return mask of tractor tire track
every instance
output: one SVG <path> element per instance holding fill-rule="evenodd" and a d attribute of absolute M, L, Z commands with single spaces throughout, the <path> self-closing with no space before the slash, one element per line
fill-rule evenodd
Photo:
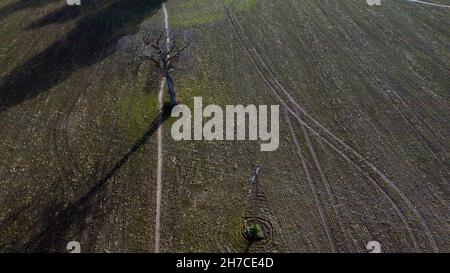
<path fill-rule="evenodd" d="M 305 126 L 301 125 L 301 128 L 306 141 L 306 143 L 312 156 L 315 165 L 320 175 L 321 179 L 326 191 L 328 197 L 331 203 L 331 207 L 333 212 L 336 216 L 337 220 L 337 224 L 341 233 L 345 235 L 345 233 L 342 227 L 343 225 L 342 220 L 338 211 L 336 208 L 336 201 L 334 195 L 332 191 L 326 175 L 321 164 L 316 152 L 313 146 L 310 138 Z M 348 248 L 351 244 L 347 241 L 346 242 Z"/>
<path fill-rule="evenodd" d="M 336 245 L 331 235 L 331 230 L 329 222 L 326 216 L 325 210 L 321 201 L 312 177 L 309 170 L 308 165 L 303 155 L 303 152 L 296 136 L 290 119 L 285 107 L 283 107 L 284 112 L 286 115 L 286 119 L 297 150 L 297 154 L 299 155 L 301 161 L 302 167 L 306 174 L 309 186 L 313 195 L 316 206 L 318 210 L 321 221 L 323 227 L 332 251 L 332 252 L 336 252 Z M 304 126 L 302 125 L 303 134 L 305 133 Z M 305 139 L 307 136 L 305 134 Z"/>
<path fill-rule="evenodd" d="M 284 112 L 285 112 L 292 136 L 294 140 L 295 144 L 297 148 L 297 152 L 301 160 L 302 167 L 307 177 L 308 183 L 314 198 L 316 207 L 318 210 L 319 215 L 321 220 L 321 224 L 324 230 L 331 249 L 334 252 L 336 252 L 336 246 L 333 240 L 331 235 L 331 231 L 328 220 L 326 216 L 324 208 L 321 202 L 307 164 L 303 155 L 302 150 L 300 146 L 297 138 L 293 130 L 291 122 L 285 108 L 283 107 Z M 241 43 L 245 48 L 245 43 L 243 42 L 243 38 L 239 35 L 239 31 L 237 29 L 235 18 L 232 18 L 232 14 L 225 4 L 223 5 L 230 23 L 235 33 L 239 38 Z M 262 72 L 258 67 L 259 72 L 266 84 L 271 90 L 271 91 L 276 93 L 272 86 Z M 252 61 L 256 68 L 257 65 L 249 52 L 246 50 L 247 54 Z M 256 52 L 254 48 L 252 49 Z"/>
<path fill-rule="evenodd" d="M 379 81 L 380 75 L 374 71 L 369 70 L 367 60 L 363 60 L 355 51 L 351 51 L 350 55 L 356 60 L 364 75 L 369 81 L 372 87 L 376 90 L 382 90 L 380 93 L 387 99 L 402 117 L 419 139 L 426 149 L 430 152 L 433 157 L 438 158 L 430 145 L 428 139 L 421 131 L 424 126 L 437 141 L 441 149 L 446 145 L 442 143 L 441 138 L 445 138 L 429 126 L 429 124 L 422 119 L 405 100 L 395 89 L 385 85 Z M 354 42 L 352 35 L 348 32 L 347 28 L 340 24 L 337 25 L 330 22 L 334 22 L 330 17 L 319 4 L 318 6 L 319 10 L 330 23 L 333 29 L 337 31 L 340 35 L 344 37 L 352 44 L 352 48 L 357 48 L 357 46 Z M 360 27 L 349 20 L 346 22 L 351 25 L 355 34 Z M 397 103 L 394 98 L 390 97 L 392 93 L 400 103 Z M 412 117 L 407 117 L 407 112 L 409 112 Z M 344 14 L 340 11 L 339 11 L 344 18 Z M 377 74 L 378 78 L 374 76 Z M 343 44 L 343 48 L 345 48 Z M 390 91 L 383 91 L 388 90 Z"/>
<path fill-rule="evenodd" d="M 419 250 L 417 242 L 407 218 L 398 205 L 398 201 L 389 194 L 383 186 L 369 175 L 370 172 L 382 179 L 386 185 L 399 197 L 413 213 L 420 223 L 426 235 L 432 249 L 436 252 L 438 249 L 433 237 L 427 225 L 418 210 L 399 188 L 381 171 L 358 152 L 351 147 L 303 109 L 284 87 L 279 81 L 251 43 L 235 15 L 230 12 L 224 4 L 227 16 L 232 26 L 234 31 L 238 37 L 255 67 L 263 78 L 264 82 L 268 85 L 271 92 L 280 102 L 297 120 L 321 139 L 346 160 L 353 164 L 363 175 L 367 177 L 369 181 L 381 191 L 383 195 L 391 204 L 399 216 L 408 231 L 416 249 Z M 310 120 L 316 126 L 338 144 L 337 146 L 325 138 L 317 131 L 297 115 L 297 111 Z M 287 98 L 289 102 L 295 106 L 296 111 L 292 110 L 276 90 L 276 88 L 282 92 Z M 272 79 L 268 80 L 263 71 L 264 68 Z M 351 158 L 346 155 L 344 151 L 346 151 L 353 155 L 356 159 Z M 243 37 L 249 41 L 247 46 Z M 336 146 L 344 147 L 343 151 Z M 364 166 L 370 170 L 364 170 Z"/>
<path fill-rule="evenodd" d="M 427 225 L 417 209 L 412 203 L 396 185 L 381 171 L 358 152 L 347 144 L 339 137 L 333 133 L 303 109 L 284 87 L 276 77 L 275 75 L 259 54 L 255 48 L 256 57 L 262 62 L 263 68 L 264 66 L 274 79 L 274 81 L 281 91 L 286 95 L 289 100 L 304 116 L 308 118 L 321 129 L 327 133 L 327 134 L 341 145 L 348 151 L 352 153 L 373 171 L 394 191 L 416 216 L 423 227 L 425 232 L 427 235 L 431 246 L 433 250 L 437 252 L 437 247 L 432 235 Z M 240 28 L 244 35 L 246 35 L 242 27 L 241 25 Z M 358 163 L 354 161 L 352 162 L 357 165 Z M 247 35 L 247 40 L 251 41 L 250 40 Z M 397 203 L 395 207 L 398 207 Z M 236 21 L 238 19 L 235 17 Z M 239 21 L 236 22 L 239 24 Z M 396 202 L 395 200 L 392 201 Z"/>

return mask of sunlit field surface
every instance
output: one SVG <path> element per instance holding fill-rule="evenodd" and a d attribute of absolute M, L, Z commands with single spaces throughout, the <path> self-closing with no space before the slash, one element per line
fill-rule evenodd
<path fill-rule="evenodd" d="M 365 252 L 368 241 L 379 241 L 384 252 L 449 252 L 450 162 L 450 9 L 397 0 L 382 0 L 380 6 L 369 6 L 365 0 L 223 0 L 170 0 L 165 3 L 168 13 L 170 29 L 189 38 L 191 43 L 178 69 L 172 72 L 180 103 L 192 106 L 194 96 L 202 96 L 204 104 L 231 105 L 280 105 L 280 148 L 274 152 L 260 152 L 259 143 L 250 141 L 174 141 L 169 130 L 175 119 L 169 117 L 162 125 L 162 189 L 160 225 L 161 252 Z M 158 91 L 161 79 L 149 61 L 136 62 L 133 53 L 123 52 L 124 41 L 140 42 L 152 29 L 164 27 L 164 16 L 160 0 L 84 0 L 79 8 L 58 0 L 2 0 L 0 8 L 0 252 L 67 252 L 66 243 L 74 240 L 80 242 L 83 252 L 153 252 L 155 248 L 155 220 L 157 181 L 157 152 Z M 244 230 L 254 215 L 251 176 L 256 165 L 260 167 L 257 219 L 264 235 L 262 240 L 250 243 L 245 239 Z M 433 3 L 450 4 L 443 0 Z"/>

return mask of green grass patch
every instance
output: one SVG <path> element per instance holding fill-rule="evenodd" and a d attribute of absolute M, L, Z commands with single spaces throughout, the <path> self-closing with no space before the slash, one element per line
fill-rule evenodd
<path fill-rule="evenodd" d="M 135 83 L 129 82 L 125 88 L 128 89 L 126 97 L 122 101 L 120 108 L 120 117 L 119 124 L 122 129 L 131 140 L 141 137 L 149 127 L 153 120 L 157 117 L 159 109 L 158 94 L 159 90 L 152 87 L 152 90 L 145 90 L 150 88 L 146 85 L 147 79 L 149 76 L 147 65 L 141 65 Z"/>

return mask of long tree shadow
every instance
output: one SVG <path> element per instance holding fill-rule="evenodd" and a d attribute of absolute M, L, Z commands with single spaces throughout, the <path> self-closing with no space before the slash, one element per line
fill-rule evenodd
<path fill-rule="evenodd" d="M 64 209 L 62 204 L 57 204 L 53 206 L 46 221 L 48 224 L 44 230 L 37 236 L 24 245 L 22 252 L 44 252 L 49 251 L 56 246 L 65 246 L 66 242 L 64 240 L 66 235 L 71 227 L 76 223 L 80 223 L 86 216 L 92 207 L 95 206 L 94 197 L 98 195 L 105 187 L 107 183 L 123 166 L 150 138 L 169 117 L 172 107 L 166 103 L 160 113 L 152 122 L 148 130 L 144 133 L 142 137 L 136 141 L 132 147 L 125 153 L 121 159 L 117 161 L 111 169 L 107 172 L 92 186 L 88 192 L 72 203 L 68 207 Z M 18 252 L 18 249 L 13 250 Z"/>
<path fill-rule="evenodd" d="M 61 24 L 75 19 L 81 16 L 86 12 L 86 8 L 83 6 L 65 6 L 52 12 L 37 20 L 25 27 L 25 30 L 29 31 L 52 24 Z M 88 4 L 87 6 L 92 6 L 92 4 Z"/>
<path fill-rule="evenodd" d="M 161 0 L 117 0 L 94 12 L 80 18 L 76 26 L 62 39 L 54 43 L 31 59 L 16 68 L 0 81 L 0 113 L 28 99 L 33 98 L 68 78 L 73 72 L 81 68 L 98 63 L 114 52 L 115 45 L 120 38 L 137 32 L 140 24 L 145 18 L 151 15 L 161 7 Z M 62 10 L 68 10 L 64 6 Z"/>
<path fill-rule="evenodd" d="M 59 0 L 18 0 L 20 1 L 13 2 L 4 6 L 4 7 L 0 9 L 0 20 L 6 19 L 9 16 L 16 12 L 27 9 L 38 8 L 54 2 L 61 1 Z"/>
<path fill-rule="evenodd" d="M 75 19 L 91 13 L 101 9 L 112 3 L 114 1 L 108 0 L 84 0 L 80 6 L 74 6 L 66 5 L 45 15 L 45 16 L 35 21 L 29 25 L 24 28 L 28 31 L 32 30 L 53 24 L 61 24 Z"/>

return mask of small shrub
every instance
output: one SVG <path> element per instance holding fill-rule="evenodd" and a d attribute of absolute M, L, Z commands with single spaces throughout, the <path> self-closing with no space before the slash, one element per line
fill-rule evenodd
<path fill-rule="evenodd" d="M 252 223 L 251 226 L 247 227 L 246 228 L 244 236 L 250 242 L 258 241 L 259 240 L 263 239 L 264 236 L 263 233 L 261 226 L 258 224 Z"/>

